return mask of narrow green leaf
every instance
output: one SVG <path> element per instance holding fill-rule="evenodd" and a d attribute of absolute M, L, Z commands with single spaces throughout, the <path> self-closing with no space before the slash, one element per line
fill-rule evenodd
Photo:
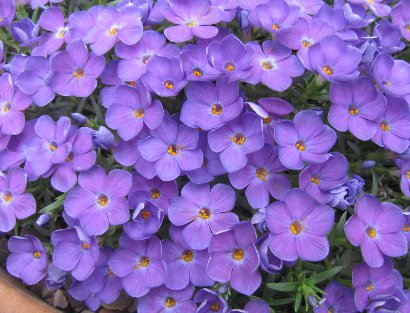
<path fill-rule="evenodd" d="M 298 312 L 301 302 L 302 298 L 302 292 L 298 292 L 296 295 L 294 306 L 294 311 L 297 312 Z"/>
<path fill-rule="evenodd" d="M 63 205 L 64 201 L 65 200 L 58 200 L 54 202 L 45 207 L 39 211 L 41 213 L 45 213 L 53 211 L 57 209 Z"/>
<path fill-rule="evenodd" d="M 274 300 L 270 301 L 270 304 L 274 306 L 278 305 L 282 305 L 291 303 L 295 301 L 295 298 L 286 298 L 284 299 L 272 299 Z"/>
<path fill-rule="evenodd" d="M 345 222 L 346 222 L 347 211 L 345 211 L 342 215 L 337 225 L 336 230 L 336 234 L 341 234 L 343 230 Z"/>
<path fill-rule="evenodd" d="M 295 291 L 297 288 L 299 284 L 300 283 L 294 282 L 285 282 L 283 283 L 271 283 L 267 284 L 268 288 L 278 291 L 287 292 Z"/>
<path fill-rule="evenodd" d="M 312 284 L 316 284 L 324 281 L 329 279 L 334 276 L 342 270 L 343 266 L 336 266 L 336 267 L 329 269 L 318 274 L 314 275 L 309 279 Z"/>
<path fill-rule="evenodd" d="M 377 195 L 378 185 L 378 180 L 377 175 L 373 169 L 372 172 L 372 187 L 371 192 L 373 195 Z"/>

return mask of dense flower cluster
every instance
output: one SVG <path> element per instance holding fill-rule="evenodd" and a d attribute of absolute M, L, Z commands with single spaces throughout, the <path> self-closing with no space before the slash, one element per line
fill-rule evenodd
<path fill-rule="evenodd" d="M 68 294 L 95 310 L 116 300 L 122 291 L 138 300 L 138 313 L 166 312 L 185 313 L 228 312 L 267 313 L 276 305 L 291 303 L 296 313 L 304 296 L 306 309 L 311 305 L 315 313 L 410 312 L 410 292 L 404 289 L 403 278 L 392 259 L 407 255 L 410 236 L 410 214 L 395 204 L 365 192 L 359 166 L 351 165 L 344 141 L 360 157 L 359 141 L 395 161 L 403 194 L 410 197 L 410 64 L 403 60 L 410 37 L 410 1 L 370 0 L 325 1 L 319 0 L 120 0 L 103 5 L 76 6 L 75 1 L 51 0 L 0 0 L 0 57 L 2 72 L 0 79 L 0 231 L 9 237 L 7 271 L 32 286 L 43 279 L 49 290 L 67 287 Z M 378 178 L 373 160 L 367 160 L 361 168 L 373 174 L 372 194 L 377 194 Z M 293 299 L 278 299 L 284 294 L 264 292 L 265 285 L 279 292 L 294 292 Z M 45 230 L 36 237 L 21 231 L 26 225 Z M 336 274 L 344 278 L 331 280 Z"/>

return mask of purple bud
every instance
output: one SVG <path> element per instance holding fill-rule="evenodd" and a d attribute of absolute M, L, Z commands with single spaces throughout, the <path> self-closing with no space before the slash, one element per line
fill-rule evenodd
<path fill-rule="evenodd" d="M 218 292 L 219 294 L 223 294 L 227 292 L 228 288 L 228 285 L 226 284 L 221 284 L 218 288 Z"/>
<path fill-rule="evenodd" d="M 88 120 L 85 116 L 79 113 L 72 113 L 71 116 L 76 123 L 80 125 L 84 125 L 87 124 Z"/>
<path fill-rule="evenodd" d="M 330 192 L 334 198 L 329 202 L 329 206 L 338 208 L 342 210 L 346 210 L 348 206 L 353 205 L 358 195 L 360 195 L 363 191 L 363 187 L 365 183 L 363 179 L 359 176 L 355 175 L 342 186 L 332 190 Z"/>
<path fill-rule="evenodd" d="M 51 216 L 47 213 L 40 215 L 37 219 L 35 223 L 36 225 L 41 227 L 46 226 L 49 222 L 51 218 Z"/>
<path fill-rule="evenodd" d="M 22 44 L 22 46 L 29 46 L 33 44 L 34 44 L 34 40 L 38 35 L 39 30 L 39 26 L 34 24 L 27 16 L 20 21 L 16 22 L 11 25 L 11 32 L 14 39 L 18 42 Z"/>
<path fill-rule="evenodd" d="M 314 308 L 318 306 L 317 300 L 314 296 L 310 295 L 309 295 L 307 299 L 309 304 L 313 307 L 314 307 Z"/>
<path fill-rule="evenodd" d="M 52 263 L 48 266 L 48 272 L 46 277 L 45 280 L 46 287 L 49 289 L 54 290 L 64 287 L 64 283 L 67 277 L 68 272 L 60 270 Z"/>
<path fill-rule="evenodd" d="M 373 168 L 376 164 L 376 161 L 372 160 L 366 160 L 362 163 L 361 167 L 364 169 L 369 169 Z"/>
<path fill-rule="evenodd" d="M 102 149 L 107 150 L 113 148 L 115 145 L 115 141 L 114 136 L 106 127 L 102 126 L 101 125 L 98 131 L 93 131 L 92 134 L 92 140 L 94 144 Z"/>
<path fill-rule="evenodd" d="M 249 12 L 246 10 L 242 10 L 237 13 L 237 17 L 239 24 L 240 27 L 242 31 L 246 31 L 250 29 L 251 27 Z"/>

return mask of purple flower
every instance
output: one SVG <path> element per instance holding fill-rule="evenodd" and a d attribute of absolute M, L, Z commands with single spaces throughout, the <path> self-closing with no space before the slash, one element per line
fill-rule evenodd
<path fill-rule="evenodd" d="M 257 151 L 263 147 L 264 141 L 262 124 L 262 120 L 254 113 L 246 112 L 232 121 L 208 133 L 208 143 L 211 149 L 215 152 L 220 153 L 220 159 L 225 169 L 229 172 L 234 172 L 243 168 L 247 163 L 247 155 L 253 152 Z"/>
<path fill-rule="evenodd" d="M 1 13 L 0 20 L 0 27 L 7 26 L 11 24 L 14 18 L 15 14 L 15 2 L 13 1 L 1 1 L 0 6 L 0 15 Z"/>
<path fill-rule="evenodd" d="M 286 0 L 287 3 L 291 5 L 295 5 L 299 6 L 301 11 L 300 12 L 301 17 L 308 18 L 309 18 L 309 15 L 313 16 L 314 15 L 319 11 L 323 4 L 323 0 Z"/>
<path fill-rule="evenodd" d="M 203 288 L 198 291 L 194 297 L 194 301 L 200 304 L 198 308 L 197 313 L 207 313 L 211 312 L 226 313 L 229 307 L 225 299 L 215 291 L 207 288 Z"/>
<path fill-rule="evenodd" d="M 221 19 L 218 13 L 213 8 L 207 0 L 198 0 L 194 2 L 185 0 L 167 0 L 164 5 L 161 12 L 166 19 L 177 26 L 165 28 L 164 33 L 168 40 L 175 42 L 182 42 L 190 40 L 195 36 L 206 39 L 216 36 L 218 32 L 218 28 L 210 25 L 218 23 Z"/>
<path fill-rule="evenodd" d="M 181 62 L 179 58 L 172 57 L 168 58 L 157 56 L 153 56 L 148 64 L 146 68 L 146 73 L 142 77 L 142 81 L 147 88 L 151 91 L 163 97 L 167 97 L 176 96 L 180 90 L 184 88 L 187 82 L 187 78 L 183 71 Z"/>
<path fill-rule="evenodd" d="M 308 261 L 319 261 L 324 259 L 329 253 L 329 243 L 326 236 L 332 228 L 334 223 L 334 213 L 330 206 L 319 204 L 304 191 L 300 189 L 293 189 L 288 192 L 282 201 L 278 201 L 271 204 L 266 208 L 266 222 L 270 231 L 269 240 L 269 246 L 272 252 L 279 258 L 286 261 L 293 261 L 299 258 Z"/>
<path fill-rule="evenodd" d="M 277 41 L 265 40 L 262 45 L 262 50 L 258 43 L 252 42 L 248 44 L 254 51 L 252 62 L 251 61 L 252 68 L 249 75 L 244 80 L 252 84 L 263 83 L 273 90 L 282 92 L 281 91 L 288 89 L 292 82 L 292 77 L 296 77 L 302 75 L 305 69 L 296 56 L 291 55 L 292 51 Z"/>
<path fill-rule="evenodd" d="M 239 86 L 237 82 L 228 83 L 226 79 L 220 79 L 216 81 L 216 85 L 211 82 L 191 82 L 186 92 L 187 99 L 182 106 L 180 118 L 183 123 L 191 127 L 196 128 L 198 127 L 206 131 L 214 129 L 230 121 L 238 116 L 242 112 L 243 104 L 243 100 L 239 94 Z"/>
<path fill-rule="evenodd" d="M 387 16 L 389 15 L 391 11 L 391 7 L 383 2 L 385 1 L 383 0 L 373 0 L 370 2 L 367 0 L 348 0 L 350 3 L 363 5 L 367 8 L 374 14 L 379 17 Z"/>
<path fill-rule="evenodd" d="M 133 203 L 138 204 L 147 201 L 151 202 L 160 209 L 167 214 L 169 205 L 171 200 L 178 196 L 178 187 L 175 180 L 169 181 L 163 181 L 156 177 L 151 179 L 147 179 L 141 176 L 134 172 L 133 175 L 133 184 L 130 193 L 129 199 L 129 203 Z"/>
<path fill-rule="evenodd" d="M 267 2 L 256 6 L 255 9 L 257 16 L 263 28 L 268 31 L 276 35 L 282 31 L 282 29 L 293 26 L 299 18 L 300 7 L 295 5 L 289 5 L 283 0 L 271 0 Z"/>
<path fill-rule="evenodd" d="M 374 60 L 372 66 L 373 76 L 381 90 L 385 92 L 386 94 L 394 96 L 405 96 L 410 94 L 410 64 L 402 60 L 394 60 L 389 54 L 385 53 L 380 53 Z"/>
<path fill-rule="evenodd" d="M 328 152 L 335 143 L 337 138 L 335 131 L 323 123 L 320 117 L 313 110 L 305 110 L 297 113 L 294 118 L 294 122 L 288 121 L 281 121 L 276 124 L 274 132 L 276 141 L 279 146 L 278 150 L 280 162 L 289 169 L 302 169 L 305 162 L 317 164 L 325 162 L 331 156 Z"/>
<path fill-rule="evenodd" d="M 12 275 L 23 280 L 24 283 L 28 285 L 34 285 L 46 276 L 47 258 L 47 253 L 38 238 L 27 234 L 25 237 L 12 236 L 8 241 L 8 248 L 11 253 L 7 258 L 7 271 Z"/>
<path fill-rule="evenodd" d="M 90 44 L 90 48 L 95 54 L 100 56 L 108 52 L 119 41 L 127 45 L 132 45 L 137 43 L 142 36 L 143 30 L 140 13 L 136 6 L 130 5 L 132 6 L 126 6 L 121 9 L 111 6 L 105 7 L 99 11 L 97 17 L 93 22 L 92 28 L 88 32 L 84 39 L 85 42 Z"/>
<path fill-rule="evenodd" d="M 401 33 L 404 38 L 409 41 L 410 41 L 410 2 L 408 1 L 400 1 L 397 5 L 397 6 L 392 9 L 391 14 L 391 18 L 393 22 L 393 24 L 399 27 L 400 27 Z"/>
<path fill-rule="evenodd" d="M 278 149 L 267 144 L 260 150 L 252 153 L 248 155 L 248 162 L 245 167 L 236 172 L 229 173 L 229 179 L 232 185 L 237 189 L 242 189 L 246 187 L 245 194 L 250 205 L 254 208 L 265 208 L 269 203 L 269 194 L 278 199 L 282 199 L 284 195 L 291 187 L 290 181 L 286 176 L 276 173 L 286 169 L 278 159 Z"/>
<path fill-rule="evenodd" d="M 55 92 L 52 88 L 51 83 L 52 73 L 50 67 L 48 58 L 37 56 L 30 56 L 25 64 L 23 72 L 17 77 L 16 84 L 20 90 L 26 94 L 31 95 L 33 102 L 38 106 L 42 107 L 49 103 L 53 100 L 55 96 Z"/>
<path fill-rule="evenodd" d="M 17 135 L 21 133 L 24 127 L 25 121 L 25 117 L 23 111 L 28 108 L 31 104 L 31 98 L 13 87 L 13 80 L 11 75 L 7 73 L 0 76 L 0 134 L 11 135 Z"/>
<path fill-rule="evenodd" d="M 252 313 L 271 313 L 270 308 L 268 303 L 262 300 L 250 300 L 246 305 L 244 309 L 245 312 Z"/>
<path fill-rule="evenodd" d="M 314 44 L 321 41 L 324 38 L 331 35 L 335 32 L 332 26 L 328 23 L 322 19 L 318 19 L 308 20 L 304 18 L 300 18 L 294 26 L 283 29 L 278 35 L 277 37 L 280 42 L 287 47 L 294 50 L 298 50 L 297 55 L 300 61 L 301 61 L 305 68 L 311 70 L 308 55 L 309 48 Z"/>
<path fill-rule="evenodd" d="M 406 238 L 402 232 L 404 223 L 404 219 L 402 211 L 398 206 L 388 202 L 380 203 L 378 199 L 371 195 L 363 195 L 356 203 L 355 210 L 355 214 L 349 219 L 345 225 L 345 233 L 350 242 L 355 246 L 360 246 L 363 258 L 368 265 L 372 267 L 379 267 L 383 265 L 385 255 L 393 257 L 397 257 L 405 255 L 408 250 L 408 246 Z"/>
<path fill-rule="evenodd" d="M 84 301 L 84 302 L 91 310 L 96 311 L 99 307 L 101 303 L 101 300 L 98 295 L 94 292 L 87 288 L 86 284 L 82 281 L 78 281 L 73 279 L 71 284 L 68 289 L 68 294 L 78 301 Z"/>
<path fill-rule="evenodd" d="M 401 190 L 405 196 L 410 197 L 410 161 L 406 160 L 400 162 L 400 184 Z"/>
<path fill-rule="evenodd" d="M 116 90 L 115 98 L 107 110 L 105 118 L 108 126 L 113 129 L 116 129 L 121 138 L 126 141 L 135 138 L 142 130 L 144 123 L 150 129 L 154 129 L 159 126 L 163 118 L 164 112 L 161 102 L 157 100 L 151 101 L 151 96 L 144 86 L 139 85 L 134 88 L 129 86 L 119 86 Z"/>
<path fill-rule="evenodd" d="M 39 30 L 39 26 L 38 24 L 34 24 L 32 20 L 31 21 L 28 17 L 24 17 L 24 18 L 17 22 L 12 23 L 11 28 L 11 32 L 14 39 L 22 45 L 20 46 L 25 46 L 32 47 L 37 39 Z"/>
<path fill-rule="evenodd" d="M 347 313 L 358 313 L 354 301 L 354 294 L 353 289 L 342 286 L 339 282 L 333 281 L 326 286 L 325 290 L 326 294 L 324 300 L 318 307 L 314 308 L 314 313 L 342 312 Z"/>
<path fill-rule="evenodd" d="M 182 231 L 182 235 L 187 244 L 193 249 L 201 250 L 207 248 L 209 245 L 212 235 L 226 230 L 239 221 L 237 215 L 231 212 L 235 203 L 235 195 L 234 191 L 230 186 L 222 184 L 218 184 L 211 188 L 208 184 L 196 185 L 190 182 L 181 189 L 181 196 L 174 199 L 168 211 L 168 216 L 172 224 L 179 226 L 186 225 Z"/>
<path fill-rule="evenodd" d="M 196 312 L 196 305 L 191 299 L 195 288 L 191 285 L 184 289 L 176 291 L 168 289 L 164 286 L 159 287 L 151 290 L 148 294 L 139 299 L 137 308 L 138 312 L 143 313 L 163 312 L 184 313 L 192 313 Z"/>
<path fill-rule="evenodd" d="M 378 126 L 376 123 L 377 118 L 383 113 L 386 107 L 386 101 L 385 97 L 378 93 L 371 80 L 367 77 L 361 77 L 352 81 L 340 83 L 332 83 L 330 90 L 330 97 L 332 104 L 330 108 L 328 118 L 331 125 L 340 131 L 345 131 L 349 130 L 353 135 L 362 140 L 368 140 L 373 137 L 377 130 Z"/>
<path fill-rule="evenodd" d="M 51 241 L 54 247 L 53 256 L 53 263 L 58 268 L 65 271 L 71 271 L 72 276 L 76 279 L 82 281 L 90 276 L 94 269 L 100 253 L 97 241 L 95 237 L 88 237 L 81 228 L 77 227 L 75 228 L 62 229 L 54 231 L 51 235 Z"/>
<path fill-rule="evenodd" d="M 166 274 L 166 265 L 162 258 L 162 249 L 161 242 L 157 237 L 153 236 L 149 240 L 134 241 L 124 234 L 120 239 L 120 248 L 111 257 L 108 263 L 114 274 L 120 277 L 123 277 L 122 282 L 125 290 L 131 297 L 141 297 L 147 294 L 151 288 L 158 287 L 164 283 Z"/>
<path fill-rule="evenodd" d="M 347 81 L 355 78 L 359 76 L 358 65 L 361 59 L 362 54 L 358 49 L 345 43 L 345 42 L 334 34 L 323 39 L 309 48 L 309 52 L 308 54 L 310 65 L 313 71 L 321 75 L 326 80 L 333 82 Z"/>
<path fill-rule="evenodd" d="M 406 101 L 402 98 L 387 97 L 387 107 L 383 114 L 379 116 L 376 122 L 379 127 L 378 127 L 376 132 L 372 139 L 378 145 L 398 153 L 403 153 L 409 147 L 410 139 L 410 110 Z"/>
<path fill-rule="evenodd" d="M 241 222 L 232 226 L 230 230 L 214 235 L 210 243 L 209 252 L 211 256 L 207 268 L 207 272 L 210 277 L 218 282 L 225 283 L 229 282 L 231 287 L 235 290 L 246 295 L 250 295 L 258 289 L 261 283 L 261 276 L 258 271 L 259 261 L 259 255 L 255 245 L 255 242 L 257 238 L 255 230 L 250 222 Z"/>
<path fill-rule="evenodd" d="M 132 176 L 126 171 L 117 169 L 110 171 L 108 175 L 105 173 L 104 169 L 98 166 L 94 166 L 90 170 L 80 173 L 78 180 L 79 186 L 72 189 L 69 193 L 64 203 L 64 208 L 66 213 L 73 218 L 79 219 L 84 230 L 90 235 L 100 235 L 106 232 L 110 225 L 121 225 L 129 220 L 130 215 L 127 201 L 125 197 L 129 193 L 132 182 Z"/>
<path fill-rule="evenodd" d="M 266 234 L 265 235 L 258 239 L 257 243 L 258 245 L 258 250 L 260 257 L 260 268 L 264 271 L 271 274 L 278 274 L 282 270 L 284 262 L 273 254 L 269 247 L 269 236 L 270 235 Z M 252 223 L 254 223 L 254 220 L 252 220 Z"/>
<path fill-rule="evenodd" d="M 67 278 L 68 272 L 62 270 L 58 268 L 52 263 L 51 262 L 48 266 L 47 271 L 47 275 L 44 280 L 45 285 L 48 289 L 52 290 L 56 290 L 62 288 L 64 285 Z"/>
<path fill-rule="evenodd" d="M 163 241 L 163 247 L 164 259 L 167 264 L 167 276 L 165 281 L 165 285 L 172 290 L 180 290 L 186 287 L 191 283 L 195 286 L 211 286 L 215 282 L 207 276 L 206 268 L 209 258 L 209 254 L 207 250 L 195 250 L 191 249 L 183 237 L 181 228 L 170 226 L 169 233 L 172 240 L 167 240 Z"/>
<path fill-rule="evenodd" d="M 354 267 L 352 275 L 352 283 L 355 290 L 354 300 L 357 308 L 360 312 L 367 308 L 371 300 L 381 295 L 387 296 L 388 295 L 393 295 L 396 289 L 403 290 L 403 279 L 399 272 L 393 268 L 393 263 L 387 257 L 382 267 L 374 268 L 370 267 L 365 263 L 360 263 Z"/>
<path fill-rule="evenodd" d="M 316 164 L 307 166 L 301 173 L 299 177 L 299 187 L 304 190 L 319 203 L 324 204 L 328 203 L 332 200 L 333 196 L 330 192 L 332 190 L 342 186 L 347 180 L 348 163 L 346 158 L 341 154 L 336 152 L 331 154 L 331 156 L 327 161 L 322 164 Z"/>
<path fill-rule="evenodd" d="M 181 59 L 183 68 L 188 77 L 189 81 L 207 81 L 214 80 L 220 75 L 219 71 L 215 70 L 208 62 L 207 57 L 206 47 L 197 45 L 190 44 L 183 47 L 181 51 Z"/>
<path fill-rule="evenodd" d="M 198 142 L 198 131 L 183 125 L 178 126 L 176 122 L 168 118 L 164 118 L 159 127 L 151 131 L 151 136 L 140 142 L 139 147 L 140 152 L 143 158 L 150 162 L 155 162 L 155 167 L 156 173 L 161 180 L 168 181 L 176 179 L 181 173 L 181 171 L 188 171 L 200 168 L 203 161 L 203 155 L 201 150 L 197 148 Z"/>
<path fill-rule="evenodd" d="M 406 312 L 399 309 L 405 309 L 404 304 L 407 304 L 407 299 L 403 291 L 396 289 L 392 295 L 382 295 L 375 297 L 368 307 L 368 313 L 374 313 L 397 312 Z"/>
<path fill-rule="evenodd" d="M 207 48 L 208 60 L 211 65 L 222 75 L 227 77 L 229 82 L 244 78 L 250 73 L 253 51 L 251 47 L 247 45 L 245 46 L 238 38 L 231 34 L 219 41 L 215 41 L 209 44 Z"/>
<path fill-rule="evenodd" d="M 373 36 L 377 37 L 376 41 L 378 45 L 378 51 L 383 52 L 391 53 L 391 54 L 399 52 L 405 48 L 405 44 L 401 41 L 401 33 L 399 28 L 385 19 L 381 19 L 375 26 L 373 30 Z"/>
<path fill-rule="evenodd" d="M 147 65 L 150 61 L 152 56 L 156 55 L 169 58 L 172 57 L 178 58 L 180 53 L 179 48 L 175 45 L 170 45 L 172 44 L 165 45 L 166 39 L 164 35 L 152 30 L 145 31 L 138 43 L 130 46 L 120 42 L 117 45 L 115 51 L 118 57 L 123 59 L 119 61 L 118 68 L 118 76 L 125 81 L 136 81 L 145 73 Z"/>
<path fill-rule="evenodd" d="M 8 170 L 7 176 L 0 174 L 0 232 L 7 232 L 14 228 L 17 219 L 24 219 L 32 215 L 36 212 L 36 204 L 35 199 L 31 193 L 24 193 L 26 188 L 27 180 L 26 173 L 20 168 L 12 168 Z"/>
<path fill-rule="evenodd" d="M 93 53 L 88 54 L 87 46 L 80 40 L 74 40 L 67 46 L 66 51 L 60 52 L 56 54 L 51 63 L 51 67 L 53 72 L 52 85 L 55 92 L 61 95 L 66 96 L 87 97 L 93 92 L 97 85 L 97 79 L 103 71 L 105 64 L 105 60 L 103 56 L 97 56 Z"/>
<path fill-rule="evenodd" d="M 130 201 L 129 203 L 130 207 L 135 209 L 133 214 L 132 221 L 127 223 L 123 226 L 125 232 L 131 239 L 136 240 L 141 240 L 150 238 L 153 234 L 157 232 L 161 225 L 164 217 L 164 212 L 155 205 L 147 201 L 146 203 L 142 202 Z M 136 200 L 138 199 L 134 198 Z"/>
<path fill-rule="evenodd" d="M 359 176 L 355 175 L 350 179 L 342 186 L 338 188 L 333 189 L 329 191 L 332 196 L 332 200 L 328 203 L 331 207 L 335 207 L 342 210 L 346 210 L 348 206 L 353 205 L 356 200 L 357 196 L 363 192 L 363 187 L 365 183 L 363 179 Z"/>
<path fill-rule="evenodd" d="M 107 150 L 111 149 L 115 147 L 115 140 L 114 136 L 106 127 L 102 126 L 100 126 L 98 130 L 94 131 L 92 131 L 92 140 L 94 145 L 102 149 Z"/>

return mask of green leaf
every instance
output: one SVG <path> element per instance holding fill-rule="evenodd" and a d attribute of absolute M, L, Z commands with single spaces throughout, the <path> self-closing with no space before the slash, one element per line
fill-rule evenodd
<path fill-rule="evenodd" d="M 298 292 L 296 295 L 294 307 L 294 311 L 297 312 L 298 312 L 301 302 L 302 298 L 302 292 Z"/>
<path fill-rule="evenodd" d="M 41 213 L 45 213 L 53 211 L 59 208 L 63 205 L 64 201 L 65 200 L 58 200 L 48 205 L 39 211 Z"/>
<path fill-rule="evenodd" d="M 376 172 L 373 169 L 372 172 L 372 187 L 371 192 L 373 195 L 377 195 L 378 185 L 378 180 Z"/>
<path fill-rule="evenodd" d="M 346 222 L 347 211 L 345 211 L 342 215 L 337 225 L 336 230 L 336 234 L 341 234 L 343 230 L 345 222 Z"/>
<path fill-rule="evenodd" d="M 283 283 L 271 283 L 267 284 L 268 288 L 278 291 L 287 292 L 296 291 L 297 287 L 298 287 L 299 283 L 295 282 L 285 282 Z"/>
<path fill-rule="evenodd" d="M 336 266 L 336 267 L 329 269 L 318 274 L 312 275 L 309 280 L 312 284 L 316 284 L 324 281 L 334 276 L 342 270 L 343 266 Z"/>
<path fill-rule="evenodd" d="M 270 304 L 274 306 L 279 305 L 283 305 L 291 303 L 295 301 L 295 298 L 287 298 L 283 299 L 274 299 L 270 301 Z"/>

